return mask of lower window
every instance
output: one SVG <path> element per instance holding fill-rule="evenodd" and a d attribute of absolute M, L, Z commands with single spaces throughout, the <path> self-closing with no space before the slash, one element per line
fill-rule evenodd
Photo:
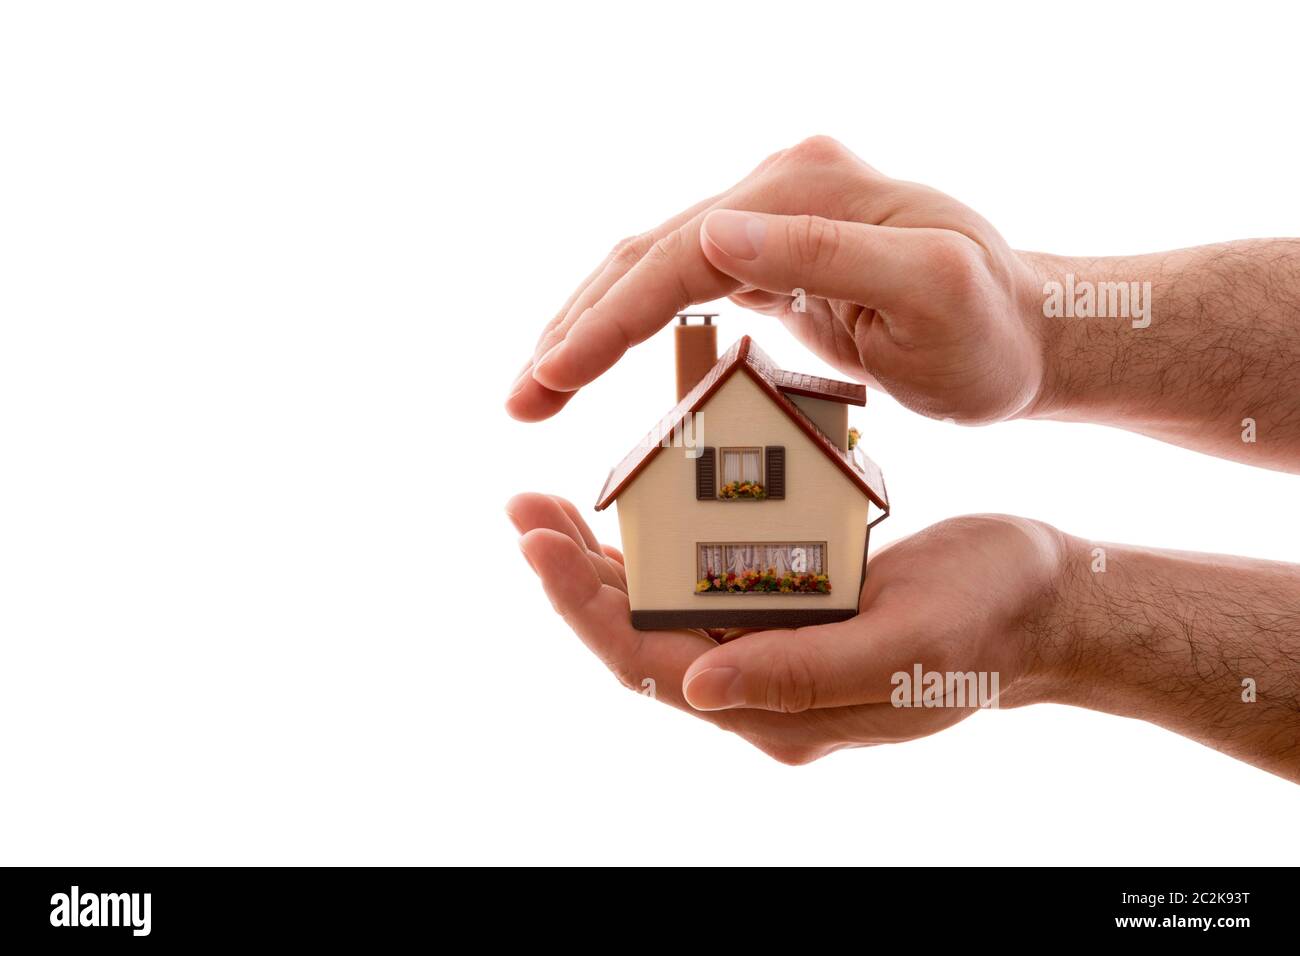
<path fill-rule="evenodd" d="M 755 593 L 759 594 L 830 593 L 831 588 L 826 565 L 826 544 L 822 542 L 754 542 L 750 543 L 700 543 L 697 547 L 697 576 L 696 593 Z"/>

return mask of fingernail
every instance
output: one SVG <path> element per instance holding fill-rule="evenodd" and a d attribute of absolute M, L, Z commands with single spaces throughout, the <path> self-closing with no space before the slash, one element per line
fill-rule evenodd
<path fill-rule="evenodd" d="M 697 710 L 718 710 L 738 707 L 745 702 L 742 676 L 740 670 L 734 667 L 715 667 L 705 669 L 691 678 L 684 688 L 684 694 L 689 704 Z"/>
<path fill-rule="evenodd" d="M 524 548 L 521 540 L 519 543 L 519 548 L 521 553 L 528 564 L 535 574 L 537 574 L 537 568 L 533 561 Z"/>
<path fill-rule="evenodd" d="M 751 260 L 757 257 L 762 246 L 767 227 L 765 221 L 758 217 L 745 213 L 727 210 L 719 210 L 711 213 L 703 223 L 705 237 L 729 257 L 745 260 Z"/>

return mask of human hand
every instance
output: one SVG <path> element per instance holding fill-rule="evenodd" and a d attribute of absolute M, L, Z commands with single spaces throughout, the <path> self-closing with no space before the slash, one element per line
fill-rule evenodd
<path fill-rule="evenodd" d="M 728 296 L 738 304 L 780 318 L 802 342 L 845 375 L 890 392 L 905 405 L 928 416 L 972 423 L 999 421 L 1027 413 L 1038 398 L 1045 376 L 1041 328 L 1041 279 L 982 216 L 929 187 L 887 178 L 828 137 L 814 137 L 768 158 L 734 188 L 693 206 L 656 228 L 620 242 L 548 324 L 506 403 L 508 411 L 519 420 L 539 420 L 557 413 L 576 390 L 609 369 L 628 348 L 644 340 L 692 304 Z"/>
<path fill-rule="evenodd" d="M 900 708 L 891 704 L 892 676 L 921 664 L 923 671 L 998 673 L 1001 707 L 1036 702 L 1048 682 L 1046 662 L 1062 653 L 1040 625 L 1052 615 L 1067 537 L 1042 523 L 1006 516 L 974 516 L 948 520 L 883 549 L 871 559 L 857 617 L 847 622 L 789 630 L 755 631 L 720 644 L 700 630 L 642 631 L 632 629 L 622 559 L 616 549 L 599 544 L 573 504 L 555 497 L 527 493 L 511 499 L 506 510 L 522 535 L 520 545 L 556 610 L 626 687 L 639 691 L 652 679 L 656 698 L 736 733 L 783 763 L 805 763 L 838 749 L 909 740 L 942 730 L 969 715 L 974 707 Z"/>

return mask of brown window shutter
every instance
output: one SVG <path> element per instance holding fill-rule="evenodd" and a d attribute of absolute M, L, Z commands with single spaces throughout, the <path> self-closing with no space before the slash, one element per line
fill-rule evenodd
<path fill-rule="evenodd" d="M 766 470 L 765 475 L 765 485 L 766 497 L 770 499 L 784 499 L 786 490 L 785 459 L 785 448 L 781 446 L 766 446 L 765 451 Z"/>
<path fill-rule="evenodd" d="M 716 472 L 716 448 L 707 446 L 702 448 L 699 456 L 695 459 L 697 499 L 702 500 L 717 499 Z"/>

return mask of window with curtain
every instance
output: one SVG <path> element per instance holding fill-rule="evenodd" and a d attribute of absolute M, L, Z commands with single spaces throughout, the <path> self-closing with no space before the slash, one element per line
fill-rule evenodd
<path fill-rule="evenodd" d="M 724 555 L 724 546 L 719 544 L 709 545 L 702 544 L 698 546 L 698 577 L 704 577 L 726 572 L 727 568 Z"/>
<path fill-rule="evenodd" d="M 818 542 L 758 543 L 710 543 L 697 545 L 697 591 L 772 590 L 754 586 L 745 579 L 754 575 L 783 578 L 789 575 L 812 577 L 821 576 L 825 586 L 816 581 L 799 581 L 799 590 L 829 592 L 829 584 L 826 578 L 826 545 Z"/>
<path fill-rule="evenodd" d="M 761 448 L 722 448 L 721 452 L 722 458 L 722 484 L 745 481 L 750 482 L 761 482 L 763 478 L 761 466 Z"/>

